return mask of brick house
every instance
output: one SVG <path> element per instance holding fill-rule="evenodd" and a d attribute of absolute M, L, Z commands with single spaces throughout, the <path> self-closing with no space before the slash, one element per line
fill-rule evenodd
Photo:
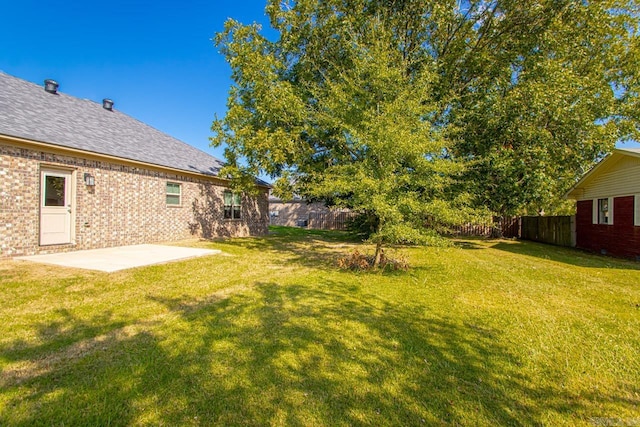
<path fill-rule="evenodd" d="M 616 149 L 576 183 L 566 196 L 577 201 L 576 225 L 576 247 L 600 253 L 629 258 L 640 259 L 640 149 Z"/>
<path fill-rule="evenodd" d="M 0 257 L 5 257 L 176 240 L 198 236 L 207 238 L 266 234 L 268 225 L 268 184 L 258 180 L 259 195 L 254 197 L 232 193 L 228 188 L 228 182 L 217 175 L 223 163 L 217 159 L 114 109 L 110 99 L 101 104 L 60 93 L 56 82 L 48 80 L 43 87 L 0 72 Z"/>

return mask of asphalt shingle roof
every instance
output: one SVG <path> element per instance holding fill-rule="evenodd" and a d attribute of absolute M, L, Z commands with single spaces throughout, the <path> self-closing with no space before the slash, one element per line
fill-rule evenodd
<path fill-rule="evenodd" d="M 118 157 L 186 171 L 216 176 L 223 164 L 220 160 L 202 151 L 116 110 L 111 111 L 104 109 L 100 103 L 67 95 L 63 93 L 52 94 L 45 91 L 43 85 L 38 85 L 0 72 L 0 134 Z"/>

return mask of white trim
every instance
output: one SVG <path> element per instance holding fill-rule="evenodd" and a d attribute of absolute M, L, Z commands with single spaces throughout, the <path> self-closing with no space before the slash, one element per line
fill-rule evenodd
<path fill-rule="evenodd" d="M 165 188 L 165 202 L 167 207 L 182 207 L 182 186 L 180 182 L 170 181 L 166 181 Z M 167 191 L 170 184 L 172 185 L 176 185 L 178 188 L 179 192 L 177 193 L 170 193 Z M 171 204 L 167 202 L 169 196 L 170 197 L 174 197 L 177 196 L 178 200 L 178 204 Z"/>
<path fill-rule="evenodd" d="M 635 196 L 634 194 L 634 226 L 640 226 L 640 194 L 636 194 Z"/>
<path fill-rule="evenodd" d="M 609 221 L 607 225 L 613 225 L 614 223 L 614 197 L 610 197 L 608 198 L 609 216 Z"/>
<path fill-rule="evenodd" d="M 592 222 L 593 224 L 608 225 L 614 225 L 614 201 L 615 197 L 600 197 L 602 198 L 597 198 L 593 200 L 593 209 Z M 605 222 L 600 222 L 600 205 L 599 201 L 607 198 L 608 212 L 608 222 L 604 223 Z"/>
<path fill-rule="evenodd" d="M 39 172 L 40 176 L 39 201 L 39 246 L 75 244 L 75 239 L 76 181 L 77 174 L 75 169 L 53 166 L 46 164 L 40 164 Z M 45 198 L 46 196 L 46 177 L 50 176 L 64 178 L 65 191 L 64 196 L 64 204 L 61 206 L 46 206 Z M 64 217 L 64 231 L 54 231 L 52 236 L 50 227 L 45 228 L 45 217 L 51 217 L 52 215 L 58 218 Z"/>
<path fill-rule="evenodd" d="M 226 221 L 235 221 L 243 219 L 242 208 L 243 200 L 242 193 L 235 192 L 228 189 L 223 192 L 223 219 Z M 226 193 L 231 194 L 231 205 L 227 205 L 225 199 Z M 231 210 L 229 218 L 225 217 L 227 208 L 229 206 Z M 236 207 L 240 209 L 238 218 L 235 215 Z M 238 204 L 235 203 L 237 196 L 240 199 Z"/>

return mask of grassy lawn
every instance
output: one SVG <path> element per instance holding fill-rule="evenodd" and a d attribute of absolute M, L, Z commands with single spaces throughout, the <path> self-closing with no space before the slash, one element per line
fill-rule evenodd
<path fill-rule="evenodd" d="M 414 267 L 408 272 L 362 273 L 337 270 L 334 259 L 358 246 L 337 233 L 275 228 L 272 236 L 219 242 L 189 242 L 193 246 L 220 249 L 226 254 L 108 274 L 14 261 L 0 261 L 0 425 L 299 425 L 303 426 L 384 425 L 622 425 L 640 425 L 640 264 L 538 244 L 503 240 L 466 240 L 450 248 L 406 248 L 399 251 Z"/>

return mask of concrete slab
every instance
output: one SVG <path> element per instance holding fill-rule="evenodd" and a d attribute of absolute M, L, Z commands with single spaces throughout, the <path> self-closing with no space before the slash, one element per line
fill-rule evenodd
<path fill-rule="evenodd" d="M 18 257 L 14 259 L 55 265 L 108 272 L 113 272 L 126 269 L 163 263 L 197 257 L 222 253 L 218 250 L 214 250 L 149 244 L 117 247 L 52 254 Z"/>

